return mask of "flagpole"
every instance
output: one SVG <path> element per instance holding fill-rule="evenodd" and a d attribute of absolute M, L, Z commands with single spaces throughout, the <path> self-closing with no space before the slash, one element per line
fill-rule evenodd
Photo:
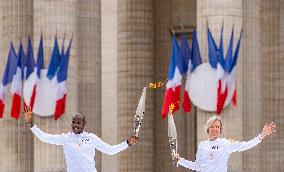
<path fill-rule="evenodd" d="M 64 31 L 63 35 L 63 39 L 62 42 L 63 40 L 62 44 L 64 47 L 65 39 L 65 33 L 67 32 Z"/>
<path fill-rule="evenodd" d="M 209 28 L 209 24 L 207 16 L 206 18 L 206 22 L 207 28 Z"/>
<path fill-rule="evenodd" d="M 171 34 L 174 35 L 175 35 L 175 32 L 172 26 L 171 25 L 170 30 Z"/>
<path fill-rule="evenodd" d="M 12 40 L 10 36 L 9 35 L 8 33 L 7 35 L 10 43 L 11 41 L 12 43 Z"/>

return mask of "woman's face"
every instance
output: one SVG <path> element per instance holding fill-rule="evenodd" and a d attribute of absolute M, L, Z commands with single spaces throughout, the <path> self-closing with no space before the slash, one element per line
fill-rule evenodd
<path fill-rule="evenodd" d="M 216 120 L 216 122 L 215 120 L 209 128 L 209 133 L 210 139 L 214 139 L 218 138 L 221 132 L 221 126 L 220 121 Z"/>

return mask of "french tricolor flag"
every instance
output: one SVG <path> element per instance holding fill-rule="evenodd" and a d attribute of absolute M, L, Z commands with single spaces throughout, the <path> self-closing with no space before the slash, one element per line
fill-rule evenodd
<path fill-rule="evenodd" d="M 226 57 L 224 60 L 223 45 L 223 26 L 221 32 L 219 48 L 217 48 L 215 41 L 213 37 L 209 28 L 208 29 L 208 44 L 209 60 L 211 67 L 217 69 L 217 79 L 218 81 L 217 94 L 216 113 L 219 114 L 221 113 L 225 103 L 230 90 L 232 89 L 234 82 L 234 75 L 235 67 L 237 62 L 238 54 L 240 46 L 242 34 L 242 30 L 237 44 L 237 46 L 235 51 L 233 55 L 233 53 L 234 28 L 233 26 L 228 48 L 226 55 Z M 233 94 L 232 101 L 233 105 L 236 105 L 236 87 Z"/>
<path fill-rule="evenodd" d="M 13 45 L 11 42 L 10 47 L 10 49 L 6 65 L 2 80 L 0 87 L 0 118 L 3 118 L 4 112 L 5 102 L 6 90 L 6 86 L 10 83 L 12 82 L 14 72 L 15 72 L 17 65 L 17 56 Z"/>
<path fill-rule="evenodd" d="M 31 106 L 32 109 L 33 107 L 35 95 L 35 92 L 36 78 L 34 70 L 35 70 L 35 63 L 33 54 L 33 50 L 31 40 L 29 36 L 28 41 L 28 47 L 27 54 L 25 59 L 24 72 L 24 80 L 25 78 L 24 84 L 27 84 L 29 81 L 34 86 L 32 92 L 31 91 L 29 102 L 27 102 L 27 105 Z"/>
<path fill-rule="evenodd" d="M 223 26 L 221 30 L 220 38 L 219 49 L 217 46 L 215 41 L 209 28 L 207 28 L 208 47 L 208 53 L 210 66 L 215 69 L 217 69 L 217 78 L 220 79 L 223 77 L 224 73 L 224 63 L 223 46 Z"/>
<path fill-rule="evenodd" d="M 186 68 L 187 64 L 184 64 L 185 60 L 180 57 L 180 48 L 177 41 L 176 37 L 174 34 L 172 41 L 172 45 L 170 63 L 168 73 L 168 81 L 166 85 L 166 89 L 165 94 L 164 101 L 162 109 L 162 114 L 161 112 L 163 119 L 167 114 L 169 110 L 169 105 L 174 105 L 174 107 L 172 113 L 179 109 L 180 96 L 180 92 L 182 77 L 182 75 L 186 73 Z"/>
<path fill-rule="evenodd" d="M 221 113 L 225 103 L 231 84 L 233 78 L 231 77 L 234 75 L 230 75 L 230 70 L 232 62 L 233 46 L 234 32 L 234 28 L 233 26 L 232 30 L 228 48 L 226 56 L 224 63 L 223 70 L 224 68 L 222 79 L 221 77 L 218 83 L 217 97 L 218 95 L 217 102 L 217 108 L 216 113 L 219 114 Z"/>
<path fill-rule="evenodd" d="M 44 58 L 43 49 L 43 41 L 42 36 L 41 34 L 38 51 L 36 64 L 34 64 L 34 60 L 32 50 L 32 45 L 30 39 L 29 40 L 28 49 L 25 66 L 25 80 L 24 85 L 30 86 L 28 87 L 33 89 L 24 89 L 25 101 L 26 104 L 31 106 L 31 109 L 33 109 L 36 97 L 37 89 L 37 84 L 40 79 L 40 74 L 42 69 L 43 71 L 44 67 L 44 63 L 43 58 Z"/>
<path fill-rule="evenodd" d="M 193 33 L 192 38 L 191 52 L 190 50 L 189 47 L 187 52 L 190 53 L 186 56 L 189 57 L 185 59 L 187 59 L 188 66 L 187 71 L 187 76 L 185 86 L 184 95 L 183 106 L 184 112 L 190 112 L 191 110 L 191 101 L 189 93 L 189 83 L 192 72 L 194 72 L 194 71 L 198 65 L 200 65 L 202 62 L 200 54 L 199 45 L 196 32 L 194 29 Z M 185 47 L 186 50 L 188 46 L 187 41 L 184 34 L 182 39 L 181 48 L 181 52 L 182 52 L 183 47 Z M 186 43 L 185 41 L 186 39 Z M 184 44 L 184 46 L 182 45 Z"/>
<path fill-rule="evenodd" d="M 58 71 L 61 59 L 58 45 L 57 36 L 55 38 L 54 46 L 51 57 L 47 72 L 47 77 L 53 84 L 51 85 L 54 85 L 54 91 L 57 92 L 58 83 L 57 78 L 58 77 L 54 77 L 57 75 L 57 71 Z M 58 98 L 54 97 L 53 101 L 56 101 L 57 99 Z M 54 111 L 56 111 L 55 109 Z"/>
<path fill-rule="evenodd" d="M 12 103 L 11 116 L 12 118 L 19 119 L 21 108 L 22 87 L 23 72 L 22 67 L 24 65 L 22 65 L 25 59 L 24 51 L 23 49 L 22 42 L 20 42 L 19 50 L 18 55 L 17 62 L 17 66 L 15 72 L 13 76 L 11 87 L 11 93 L 13 97 Z"/>
<path fill-rule="evenodd" d="M 241 30 L 235 51 L 233 55 L 231 53 L 231 61 L 230 59 L 228 63 L 231 65 L 226 65 L 226 60 L 225 63 L 225 72 L 227 75 L 227 82 L 228 88 L 232 88 L 233 84 L 235 84 L 234 80 L 235 68 L 237 61 L 240 47 L 241 43 L 242 33 L 243 35 L 243 30 Z M 232 104 L 236 106 L 237 102 L 237 100 L 236 85 L 235 87 L 232 99 Z M 233 33 L 232 34 L 233 36 Z M 231 45 L 231 42 L 230 43 Z"/>
<path fill-rule="evenodd" d="M 217 82 L 218 80 L 217 93 L 216 112 L 218 114 L 220 114 L 222 110 L 228 93 L 228 89 L 226 86 L 226 79 L 224 71 L 224 64 L 223 45 L 223 28 L 222 26 L 220 38 L 219 48 L 217 48 L 217 46 L 210 30 L 208 26 L 207 30 L 208 44 L 208 46 L 209 62 L 212 68 L 216 69 L 217 71 Z M 227 56 L 229 51 L 228 49 Z"/>
<path fill-rule="evenodd" d="M 66 95 L 67 91 L 66 86 L 67 77 L 69 60 L 70 55 L 70 51 L 72 43 L 72 37 L 69 44 L 69 45 L 65 54 L 64 52 L 64 47 L 62 47 L 61 59 L 56 77 L 57 77 L 56 96 L 56 105 L 54 115 L 54 119 L 56 120 L 65 113 L 66 101 Z"/>
<path fill-rule="evenodd" d="M 217 93 L 217 101 L 216 110 L 216 114 L 220 114 L 221 113 L 223 108 L 229 91 L 227 86 L 226 85 L 226 75 L 224 69 L 225 71 L 225 64 L 223 48 L 223 25 L 221 31 L 220 36 L 220 40 L 219 47 L 217 50 L 218 55 L 217 60 L 217 78 L 218 82 Z M 227 52 L 227 57 L 229 52 L 230 54 L 230 45 Z"/>

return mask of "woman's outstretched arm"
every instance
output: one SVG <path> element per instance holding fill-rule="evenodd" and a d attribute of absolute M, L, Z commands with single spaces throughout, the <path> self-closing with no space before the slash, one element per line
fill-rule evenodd
<path fill-rule="evenodd" d="M 262 133 L 257 136 L 253 139 L 246 142 L 246 141 L 241 142 L 237 141 L 229 141 L 229 139 L 227 143 L 229 151 L 230 152 L 239 152 L 247 150 L 252 148 L 260 143 L 262 139 L 263 139 L 267 136 L 268 136 L 272 133 L 276 131 L 276 124 L 272 122 L 269 124 L 265 123 L 267 124 L 263 127 Z"/>

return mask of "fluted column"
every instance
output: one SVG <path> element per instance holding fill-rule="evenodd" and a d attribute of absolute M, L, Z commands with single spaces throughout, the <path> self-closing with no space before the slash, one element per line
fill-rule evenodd
<path fill-rule="evenodd" d="M 262 35 L 261 40 L 261 57 L 262 69 L 261 78 L 263 94 L 262 97 L 262 121 L 264 125 L 266 122 L 275 121 L 278 126 L 277 132 L 275 133 L 264 141 L 261 146 L 262 153 L 261 156 L 261 168 L 263 172 L 268 171 L 284 171 L 283 160 L 283 127 L 284 119 L 283 121 L 284 99 L 284 76 L 283 74 L 284 70 L 283 66 L 284 62 L 283 48 L 284 36 L 284 27 L 283 23 L 284 13 L 284 4 L 283 0 L 274 0 L 269 2 L 267 1 L 261 1 L 261 31 Z"/>
<path fill-rule="evenodd" d="M 6 104 L 5 108 L 4 117 L 0 122 L 1 126 L 0 128 L 1 136 L 1 153 L 2 157 L 0 161 L 1 171 L 12 172 L 28 172 L 33 171 L 33 138 L 29 131 L 29 127 L 25 123 L 21 115 L 20 119 L 18 121 L 10 117 L 11 107 L 11 95 L 10 88 L 8 86 L 6 96 Z M 26 50 L 27 40 L 27 34 L 32 34 L 33 30 L 33 5 L 32 0 L 23 1 L 19 0 L 1 0 L 1 8 L 0 12 L 1 16 L 0 28 L 1 34 L 1 55 L 0 59 L 1 63 L 1 76 L 2 78 L 5 67 L 10 46 L 10 42 L 13 42 L 15 47 L 16 51 L 18 50 L 19 40 L 22 39 L 23 44 Z"/>
<path fill-rule="evenodd" d="M 54 44 L 54 39 L 57 34 L 60 50 L 63 37 L 65 32 L 65 51 L 73 32 L 74 34 L 69 65 L 67 84 L 67 101 L 65 114 L 56 121 L 55 122 L 53 117 L 44 118 L 40 117 L 35 117 L 35 124 L 45 132 L 55 134 L 59 134 L 70 131 L 71 118 L 72 114 L 77 110 L 77 106 L 79 101 L 77 92 L 78 86 L 77 87 L 78 79 L 78 59 L 82 59 L 78 57 L 78 33 L 76 32 L 77 20 L 76 12 L 77 0 L 65 1 L 54 1 L 36 0 L 34 3 L 34 38 L 35 56 L 37 53 L 40 35 L 42 31 L 44 43 L 44 56 L 45 68 L 49 67 L 48 66 L 51 54 Z M 34 163 L 34 171 L 42 172 L 53 171 L 66 171 L 66 165 L 62 147 L 48 144 L 40 142 L 37 138 L 34 141 Z"/>
<path fill-rule="evenodd" d="M 235 46 L 243 23 L 243 8 L 242 1 L 238 0 L 201 0 L 197 2 L 197 30 L 201 52 L 203 62 L 208 61 L 207 38 L 207 27 L 206 20 L 208 20 L 208 24 L 217 43 L 219 43 L 219 38 L 221 27 L 224 22 L 224 33 L 223 37 L 224 41 L 224 50 L 226 54 L 232 27 L 234 24 L 235 34 L 234 40 Z M 224 122 L 224 133 L 220 136 L 231 138 L 235 140 L 243 140 L 243 128 L 241 127 L 243 124 L 243 119 L 242 108 L 243 110 L 242 93 L 243 88 L 242 71 L 243 68 L 242 63 L 242 55 L 243 47 L 241 47 L 238 60 L 237 66 L 237 70 L 235 74 L 235 78 L 237 81 L 237 90 L 238 104 L 236 108 L 234 108 L 230 105 L 224 109 L 222 115 Z M 198 142 L 207 138 L 207 136 L 204 131 L 204 127 L 207 120 L 212 114 L 198 109 L 197 116 L 197 136 Z M 242 154 L 232 154 L 229 163 L 229 171 L 242 171 Z"/>
<path fill-rule="evenodd" d="M 133 123 L 135 111 L 144 86 L 153 80 L 153 51 L 154 47 L 153 32 L 153 0 L 122 0 L 118 2 L 118 80 L 117 78 L 118 86 L 118 142 L 125 140 L 133 133 Z M 148 89 L 147 94 L 145 114 L 140 136 L 140 140 L 138 144 L 123 152 L 119 156 L 118 167 L 120 172 L 148 172 L 154 170 L 154 137 L 153 121 L 154 117 L 153 110 L 153 90 Z"/>
<path fill-rule="evenodd" d="M 117 106 L 118 98 L 118 94 L 117 83 L 118 85 L 117 70 L 118 50 L 117 46 L 118 38 L 117 40 L 118 31 L 117 22 L 118 15 L 117 11 L 118 5 L 118 0 L 110 0 L 106 1 L 101 1 L 101 16 L 102 20 L 101 25 L 101 58 L 102 64 L 101 68 L 102 86 L 102 139 L 108 143 L 112 145 L 118 144 L 118 130 L 117 132 L 118 124 L 117 116 L 118 110 Z M 102 153 L 102 171 L 113 172 L 118 172 L 118 156 L 110 156 Z"/>
<path fill-rule="evenodd" d="M 261 1 L 257 0 L 253 1 L 245 0 L 243 3 L 244 10 L 243 8 L 244 21 L 243 22 L 244 34 L 242 47 L 243 51 L 243 56 L 245 60 L 243 60 L 243 86 L 243 116 L 245 117 L 243 121 L 243 126 L 245 131 L 243 134 L 244 140 L 248 140 L 254 137 L 261 131 L 262 127 L 262 121 L 260 115 L 262 113 L 261 109 L 262 104 L 261 79 L 261 34 L 260 19 L 261 15 L 260 12 L 261 5 Z M 243 153 L 243 163 L 244 171 L 261 171 L 260 163 L 261 151 L 261 146 L 257 146 L 251 151 L 247 151 Z"/>
<path fill-rule="evenodd" d="M 155 0 L 155 37 L 155 51 L 154 57 L 155 63 L 154 67 L 155 81 L 166 81 L 168 72 L 168 68 L 170 59 L 171 43 L 172 36 L 169 30 L 171 26 L 196 26 L 196 1 L 190 0 L 191 1 L 175 0 Z M 168 123 L 167 119 L 162 119 L 161 112 L 165 92 L 165 88 L 155 90 L 154 94 L 155 108 L 155 154 L 155 172 L 185 171 L 185 168 L 174 168 L 171 161 L 170 151 L 168 143 Z M 180 106 L 180 110 L 174 114 L 175 122 L 177 127 L 178 141 L 178 151 L 182 157 L 191 160 L 195 160 L 196 140 L 196 124 L 195 108 L 192 108 L 192 113 L 186 114 L 183 113 L 182 106 Z M 190 35 L 188 35 L 189 44 L 190 46 Z M 181 101 L 183 98 L 183 94 L 181 94 Z"/>
<path fill-rule="evenodd" d="M 101 1 L 100 0 L 86 0 L 83 2 L 81 1 L 77 1 L 76 20 L 76 29 L 78 45 L 78 65 L 77 81 L 78 85 L 78 91 L 77 95 L 78 101 L 77 103 L 78 107 L 78 111 L 86 115 L 87 123 L 86 130 L 94 133 L 99 137 L 101 137 L 101 121 L 101 109 L 102 107 L 101 100 L 101 58 Z M 101 170 L 101 153 L 97 151 L 96 158 L 95 156 L 97 170 Z"/>
<path fill-rule="evenodd" d="M 168 12 L 170 11 L 171 5 L 171 1 L 169 0 L 164 1 L 156 0 L 155 1 L 155 46 L 156 44 L 154 54 L 155 61 L 154 65 L 155 81 L 164 81 L 167 77 L 167 71 L 168 69 L 171 39 L 169 30 L 171 17 Z M 168 144 L 167 120 L 162 120 L 161 115 L 160 116 L 164 97 L 165 89 L 158 89 L 154 91 L 155 111 L 155 126 L 154 124 L 155 129 L 154 138 L 155 138 L 154 143 L 155 158 L 156 160 L 154 165 L 155 167 L 154 172 L 166 171 L 171 171 L 171 165 L 170 152 Z"/>

